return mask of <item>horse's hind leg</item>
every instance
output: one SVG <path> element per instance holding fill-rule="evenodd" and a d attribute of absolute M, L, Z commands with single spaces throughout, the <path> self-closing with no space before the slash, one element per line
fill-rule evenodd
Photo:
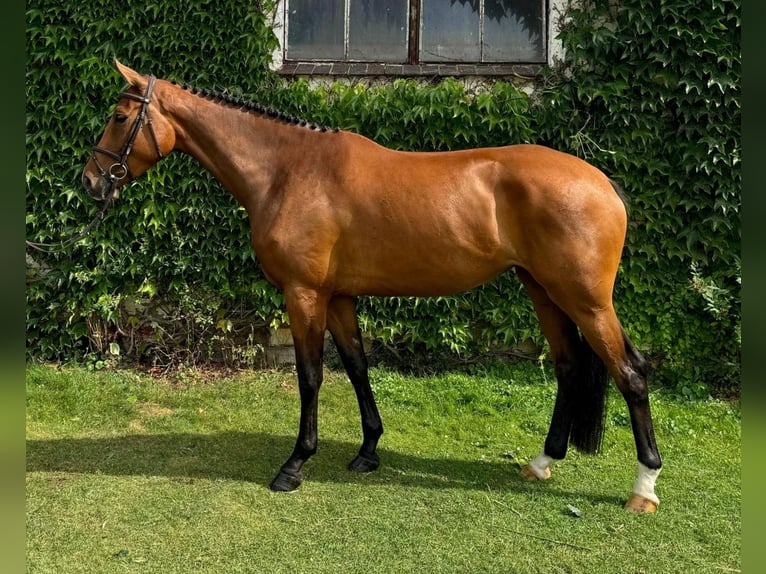
<path fill-rule="evenodd" d="M 638 460 L 638 475 L 626 509 L 652 513 L 659 503 L 653 487 L 662 465 L 654 435 L 646 379 L 646 362 L 629 340 L 618 320 L 611 302 L 611 283 L 601 283 L 601 289 L 581 289 L 575 281 L 563 287 L 560 282 L 544 287 L 525 270 L 517 269 L 519 276 L 533 300 L 543 331 L 551 346 L 559 387 L 550 429 L 543 452 L 523 469 L 522 473 L 529 478 L 548 478 L 550 461 L 565 454 L 567 437 L 581 451 L 594 452 L 598 449 L 603 431 L 605 399 L 605 373 L 598 370 L 602 363 L 614 379 L 627 404 L 631 420 Z M 583 340 L 576 335 L 572 322 L 579 327 Z"/>
<path fill-rule="evenodd" d="M 368 364 L 364 351 L 353 298 L 344 296 L 335 296 L 329 302 L 327 324 L 332 335 L 342 361 L 356 394 L 360 411 L 363 437 L 363 441 L 357 457 L 349 464 L 349 470 L 357 472 L 371 472 L 379 467 L 379 458 L 376 451 L 378 441 L 383 432 L 383 427 L 370 384 L 368 374 Z"/>
<path fill-rule="evenodd" d="M 522 476 L 529 480 L 546 479 L 550 477 L 549 465 L 555 460 L 564 459 L 570 440 L 580 451 L 595 452 L 598 448 L 603 431 L 603 418 L 606 389 L 606 370 L 597 368 L 600 362 L 593 354 L 586 342 L 582 340 L 576 324 L 552 301 L 543 287 L 524 268 L 517 268 L 516 272 L 529 294 L 540 322 L 541 329 L 550 346 L 558 385 L 557 394 L 549 429 L 542 452 L 522 469 Z"/>
<path fill-rule="evenodd" d="M 638 461 L 638 474 L 632 494 L 626 505 L 626 509 L 644 512 L 653 512 L 660 503 L 654 491 L 655 481 L 660 472 L 662 463 L 655 439 L 649 401 L 646 362 L 630 341 L 618 320 L 611 302 L 604 303 L 607 299 L 603 295 L 601 305 L 594 301 L 588 302 L 588 297 L 582 292 L 581 297 L 568 299 L 567 311 L 578 326 L 592 348 L 604 362 L 627 403 L 635 442 Z"/>

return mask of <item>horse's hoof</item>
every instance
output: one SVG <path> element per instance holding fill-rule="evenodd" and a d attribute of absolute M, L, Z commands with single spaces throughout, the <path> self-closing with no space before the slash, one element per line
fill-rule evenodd
<path fill-rule="evenodd" d="M 275 492 L 293 492 L 299 487 L 303 479 L 302 474 L 293 475 L 280 471 L 279 473 L 268 487 Z"/>
<path fill-rule="evenodd" d="M 624 507 L 627 510 L 640 513 L 654 513 L 657 509 L 658 503 L 635 493 L 632 493 Z"/>
<path fill-rule="evenodd" d="M 372 457 L 367 457 L 359 454 L 348 466 L 348 470 L 359 473 L 367 473 L 375 471 L 380 465 L 379 457 L 376 454 Z"/>
<path fill-rule="evenodd" d="M 520 469 L 520 474 L 525 480 L 529 481 L 546 480 L 551 477 L 551 472 L 549 468 L 547 468 L 543 471 L 541 476 L 537 473 L 528 464 Z"/>

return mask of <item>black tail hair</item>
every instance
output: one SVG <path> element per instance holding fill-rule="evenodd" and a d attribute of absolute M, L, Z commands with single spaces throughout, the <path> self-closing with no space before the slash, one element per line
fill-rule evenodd
<path fill-rule="evenodd" d="M 570 435 L 570 442 L 578 451 L 589 454 L 596 454 L 600 449 L 604 433 L 605 423 L 608 373 L 604 363 L 601 359 L 593 350 L 585 338 L 581 336 L 580 341 L 580 350 L 578 354 L 577 373 L 578 386 L 572 393 L 573 420 Z"/>
<path fill-rule="evenodd" d="M 630 205 L 629 204 L 629 199 L 624 190 L 617 182 L 610 178 L 609 182 L 627 210 L 629 210 Z"/>

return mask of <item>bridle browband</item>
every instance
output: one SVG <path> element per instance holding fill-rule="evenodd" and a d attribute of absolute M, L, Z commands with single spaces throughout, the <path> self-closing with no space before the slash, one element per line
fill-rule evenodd
<path fill-rule="evenodd" d="M 94 219 L 77 235 L 66 240 L 55 243 L 43 243 L 26 241 L 26 246 L 45 253 L 50 253 L 58 249 L 62 249 L 77 242 L 84 237 L 100 223 L 113 199 L 117 184 L 128 175 L 132 180 L 132 175 L 127 165 L 127 160 L 132 150 L 138 134 L 145 120 L 147 124 L 158 155 L 161 160 L 164 156 L 152 125 L 152 121 L 148 110 L 156 79 L 153 75 L 149 77 L 146 93 L 142 96 L 125 91 L 120 94 L 120 98 L 128 98 L 142 103 L 141 109 L 132 126 L 128 139 L 119 154 L 107 149 L 95 145 L 91 157 L 98 168 L 102 177 L 110 179 L 108 189 L 102 194 L 101 198 L 104 202 L 103 206 Z M 106 156 L 116 161 L 106 171 L 96 157 L 96 153 Z"/>
<path fill-rule="evenodd" d="M 102 176 L 109 179 L 109 186 L 107 191 L 101 195 L 103 200 L 111 199 L 118 182 L 126 177 L 133 178 L 127 165 L 127 161 L 145 119 L 158 155 L 161 160 L 164 156 L 154 130 L 149 112 L 149 105 L 156 80 L 155 76 L 149 76 L 148 84 L 144 96 L 138 95 L 125 91 L 120 94 L 120 98 L 126 98 L 141 102 L 141 109 L 133 124 L 128 138 L 119 154 L 107 149 L 94 145 L 92 157 Z M 108 169 L 104 169 L 97 157 L 97 153 L 106 156 L 116 161 Z"/>

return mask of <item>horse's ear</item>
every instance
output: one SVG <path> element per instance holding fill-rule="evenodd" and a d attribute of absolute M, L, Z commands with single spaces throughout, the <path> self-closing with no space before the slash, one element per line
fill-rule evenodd
<path fill-rule="evenodd" d="M 114 61 L 115 65 L 120 73 L 129 84 L 140 89 L 144 88 L 147 82 L 146 78 L 134 70 L 124 65 L 116 59 Z"/>

